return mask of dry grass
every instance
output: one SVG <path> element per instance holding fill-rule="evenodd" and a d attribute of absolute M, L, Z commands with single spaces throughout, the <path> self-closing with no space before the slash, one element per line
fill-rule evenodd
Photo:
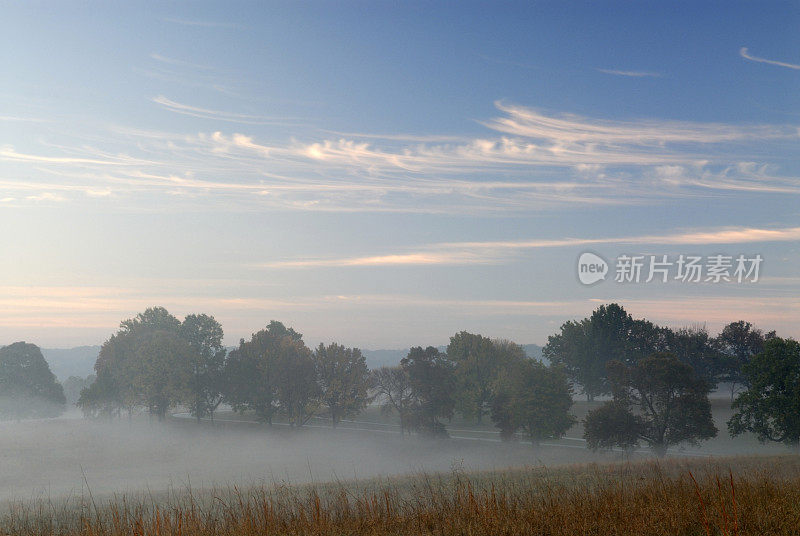
<path fill-rule="evenodd" d="M 684 460 L 567 467 L 554 470 L 535 468 L 468 474 L 455 470 L 449 474 L 297 487 L 277 486 L 266 488 L 192 491 L 155 497 L 92 498 L 90 494 L 61 503 L 14 504 L 3 519 L 4 534 L 123 535 L 211 535 L 299 534 L 318 535 L 495 534 L 600 535 L 619 534 L 652 535 L 729 535 L 797 534 L 800 527 L 800 457 L 794 456 Z"/>

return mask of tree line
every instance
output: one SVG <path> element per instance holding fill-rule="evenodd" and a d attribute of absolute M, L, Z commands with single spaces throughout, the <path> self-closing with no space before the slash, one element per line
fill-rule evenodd
<path fill-rule="evenodd" d="M 157 306 L 121 323 L 120 329 L 102 345 L 95 367 L 96 380 L 81 392 L 78 404 L 89 417 L 132 415 L 140 407 L 162 420 L 173 407 L 186 407 L 196 419 L 211 418 L 222 402 L 239 412 L 250 412 L 270 425 L 277 416 L 292 426 L 302 426 L 314 415 L 326 414 L 334 427 L 343 419 L 358 414 L 373 400 L 386 412 L 398 414 L 402 432 L 439 436 L 447 435 L 445 423 L 457 413 L 479 422 L 489 415 L 507 439 L 522 431 L 535 442 L 547 437 L 560 437 L 576 421 L 568 412 L 572 403 L 570 382 L 561 366 L 548 366 L 528 358 L 520 345 L 461 331 L 452 337 L 445 353 L 434 347 L 414 347 L 397 367 L 384 367 L 370 371 L 361 350 L 333 343 L 309 349 L 298 332 L 275 320 L 227 353 L 223 345 L 223 327 L 209 315 L 188 315 L 182 322 L 163 308 Z"/>
<path fill-rule="evenodd" d="M 447 425 L 456 414 L 479 423 L 488 418 L 506 441 L 525 437 L 535 444 L 547 438 L 560 438 L 578 421 L 572 413 L 573 393 L 607 399 L 584 418 L 584 436 L 590 449 L 633 448 L 644 443 L 662 456 L 670 445 L 709 439 L 718 433 L 712 419 L 708 394 L 722 381 L 732 385 L 734 414 L 727 427 L 732 435 L 753 431 L 763 441 L 779 441 L 797 447 L 800 442 L 800 346 L 793 339 L 780 339 L 774 332 L 764 333 L 745 321 L 728 324 L 715 338 L 701 327 L 672 330 L 632 316 L 616 303 L 598 307 L 589 318 L 564 323 L 542 350 L 548 364 L 529 358 L 519 344 L 466 332 L 455 333 L 445 349 L 413 347 L 397 366 L 369 370 L 361 350 L 333 343 L 309 349 L 298 332 L 275 320 L 230 351 L 223 346 L 223 328 L 211 315 L 191 314 L 181 321 L 162 307 L 152 307 L 125 322 L 102 346 L 96 362 L 94 381 L 80 392 L 78 403 L 87 417 L 131 415 L 142 409 L 163 420 L 174 407 L 185 407 L 196 419 L 211 418 L 223 402 L 238 412 L 250 412 L 269 425 L 277 418 L 297 428 L 314 416 L 325 415 L 333 426 L 374 404 L 399 417 L 401 433 L 447 436 Z M 12 378 L 13 363 L 33 359 L 35 346 L 17 343 L 0 350 L 0 398 L 23 380 Z M 38 389 L 54 393 L 59 385 L 45 374 Z M 63 391 L 54 395 L 63 404 Z"/>

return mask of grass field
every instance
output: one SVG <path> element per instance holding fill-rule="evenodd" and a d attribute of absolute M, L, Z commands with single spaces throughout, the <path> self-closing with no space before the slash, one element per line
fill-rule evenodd
<path fill-rule="evenodd" d="M 768 457 L 735 457 L 710 460 L 694 459 L 568 466 L 555 469 L 531 467 L 501 471 L 466 473 L 456 470 L 442 474 L 415 475 L 400 478 L 305 485 L 182 491 L 165 495 L 128 495 L 96 501 L 89 494 L 60 503 L 16 504 L 2 520 L 3 534 L 72 535 L 173 535 L 338 534 L 361 535 L 449 534 L 656 535 L 764 534 L 795 535 L 800 525 L 800 456 L 785 455 Z"/>
<path fill-rule="evenodd" d="M 62 535 L 163 534 L 547 534 L 797 534 L 800 526 L 800 456 L 790 454 L 783 445 L 761 445 L 751 436 L 729 438 L 724 423 L 730 417 L 729 399 L 712 399 L 719 437 L 700 446 L 672 450 L 659 462 L 644 448 L 625 461 L 620 452 L 590 452 L 581 441 L 582 429 L 579 423 L 563 439 L 546 441 L 538 449 L 523 441 L 502 443 L 488 418 L 479 424 L 457 418 L 447 423 L 451 439 L 400 436 L 396 415 L 384 415 L 374 406 L 333 430 L 322 415 L 301 429 L 259 424 L 252 416 L 221 412 L 213 425 L 178 416 L 162 424 L 144 417 L 107 422 L 68 418 L 0 424 L 0 534 Z M 579 400 L 572 410 L 580 420 L 594 406 Z"/>

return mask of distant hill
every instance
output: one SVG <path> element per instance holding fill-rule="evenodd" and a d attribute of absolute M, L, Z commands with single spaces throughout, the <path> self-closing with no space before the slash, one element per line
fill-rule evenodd
<path fill-rule="evenodd" d="M 61 383 L 71 376 L 85 377 L 94 373 L 94 365 L 100 350 L 100 346 L 83 346 L 79 347 L 66 349 L 50 349 L 42 348 L 41 350 L 51 370 Z"/>
<path fill-rule="evenodd" d="M 375 350 L 361 350 L 370 369 L 378 368 L 384 366 L 397 366 L 403 358 L 407 356 L 409 349 L 379 349 Z M 543 360 L 542 353 L 542 347 L 535 344 L 525 344 L 520 346 L 522 346 L 528 357 L 539 360 Z M 437 348 L 442 352 L 446 351 L 446 346 L 441 346 Z"/>
<path fill-rule="evenodd" d="M 409 349 L 380 349 L 376 350 L 361 350 L 364 356 L 369 369 L 376 369 L 385 366 L 397 366 L 403 358 L 407 356 Z"/>
<path fill-rule="evenodd" d="M 522 346 L 525 351 L 527 356 L 533 359 L 544 361 L 547 365 L 548 361 L 544 359 L 542 353 L 542 347 L 536 344 L 524 344 L 520 346 Z"/>

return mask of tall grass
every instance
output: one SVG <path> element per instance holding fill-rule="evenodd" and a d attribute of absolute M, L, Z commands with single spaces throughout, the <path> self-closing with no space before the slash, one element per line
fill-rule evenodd
<path fill-rule="evenodd" d="M 631 534 L 642 535 L 796 535 L 800 529 L 800 456 L 763 458 L 731 458 L 714 461 L 671 461 L 582 466 L 553 470 L 534 468 L 485 473 L 466 473 L 457 470 L 447 475 L 422 475 L 399 479 L 295 487 L 285 486 L 196 491 L 190 490 L 166 496 L 124 496 L 101 499 L 82 497 L 61 503 L 13 504 L 2 521 L 3 534 L 70 535 L 245 535 L 268 534 L 305 535 L 510 534 L 585 535 Z"/>

